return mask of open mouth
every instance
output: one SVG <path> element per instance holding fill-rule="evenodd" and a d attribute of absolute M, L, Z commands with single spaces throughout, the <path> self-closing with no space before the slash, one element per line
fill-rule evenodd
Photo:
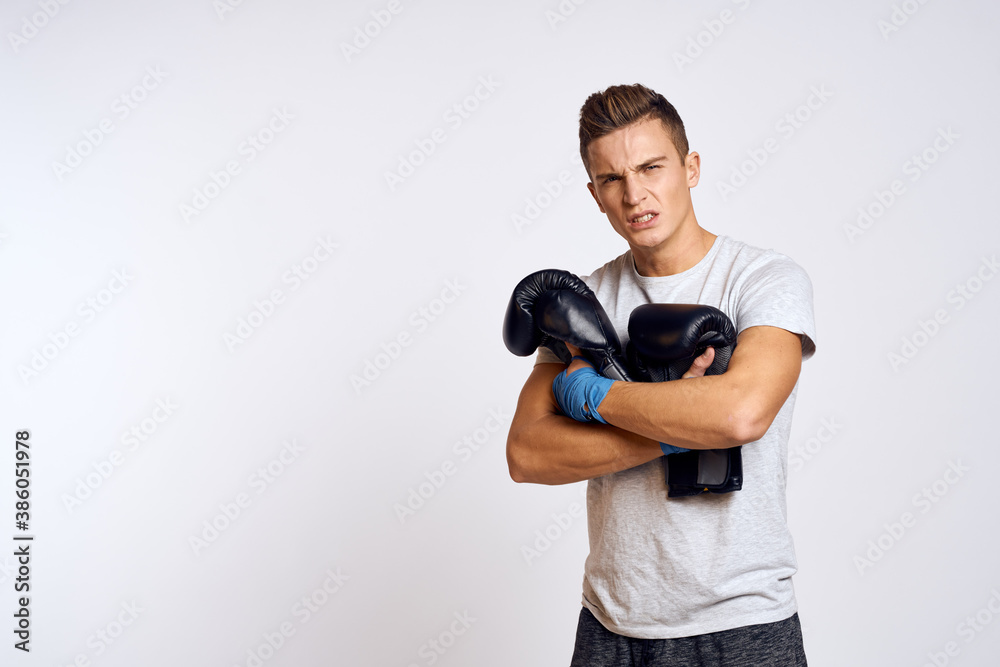
<path fill-rule="evenodd" d="M 650 212 L 635 218 L 630 221 L 630 224 L 634 226 L 643 226 L 651 221 L 655 218 L 657 214 L 653 212 Z"/>

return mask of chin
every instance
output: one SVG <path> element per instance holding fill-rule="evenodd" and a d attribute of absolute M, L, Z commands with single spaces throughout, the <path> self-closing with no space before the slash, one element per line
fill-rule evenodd
<path fill-rule="evenodd" d="M 662 245 L 670 236 L 660 230 L 649 229 L 634 233 L 627 237 L 631 246 L 648 249 L 654 249 Z"/>

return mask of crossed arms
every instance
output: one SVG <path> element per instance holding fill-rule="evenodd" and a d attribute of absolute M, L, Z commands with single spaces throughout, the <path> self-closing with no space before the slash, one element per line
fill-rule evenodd
<path fill-rule="evenodd" d="M 566 367 L 556 363 L 536 364 L 520 394 L 507 440 L 507 460 L 513 481 L 547 484 L 572 483 L 635 467 L 662 456 L 660 442 L 691 449 L 714 449 L 732 447 L 753 442 L 763 436 L 796 384 L 801 367 L 802 344 L 799 336 L 781 328 L 757 325 L 741 332 L 726 374 L 663 383 L 615 382 L 599 409 L 608 424 L 578 422 L 560 413 L 552 393 L 552 379 Z"/>

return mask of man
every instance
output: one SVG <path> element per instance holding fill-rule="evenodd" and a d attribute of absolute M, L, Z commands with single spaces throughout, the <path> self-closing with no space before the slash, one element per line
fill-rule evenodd
<path fill-rule="evenodd" d="M 643 86 L 614 86 L 587 99 L 580 113 L 580 146 L 592 196 L 630 250 L 584 279 L 595 292 L 625 344 L 629 314 L 639 305 L 652 302 L 708 304 L 726 312 L 738 331 L 738 342 L 725 374 L 702 376 L 714 353 L 709 349 L 680 381 L 657 383 L 614 382 L 589 409 L 608 423 L 582 423 L 563 415 L 553 391 L 553 380 L 562 373 L 573 374 L 590 364 L 576 359 L 567 367 L 543 348 L 519 398 L 508 439 L 507 454 L 511 477 L 518 482 L 558 484 L 589 480 L 587 497 L 590 552 L 585 567 L 583 602 L 572 665 L 806 665 L 791 578 L 797 567 L 785 515 L 787 444 L 800 363 L 815 351 L 811 285 L 805 272 L 787 257 L 709 233 L 696 220 L 690 192 L 700 178 L 700 156 L 689 151 L 683 123 L 667 99 Z M 743 445 L 743 490 L 667 499 L 660 442 L 691 449 L 717 449 Z"/>

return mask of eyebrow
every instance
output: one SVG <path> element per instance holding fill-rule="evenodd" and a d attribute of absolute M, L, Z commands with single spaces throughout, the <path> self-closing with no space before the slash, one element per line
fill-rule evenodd
<path fill-rule="evenodd" d="M 640 170 L 653 164 L 659 162 L 664 161 L 668 159 L 666 155 L 661 155 L 649 159 L 638 165 L 635 169 Z M 596 174 L 596 179 L 603 180 L 610 176 L 618 176 L 618 173 L 608 173 Z"/>

